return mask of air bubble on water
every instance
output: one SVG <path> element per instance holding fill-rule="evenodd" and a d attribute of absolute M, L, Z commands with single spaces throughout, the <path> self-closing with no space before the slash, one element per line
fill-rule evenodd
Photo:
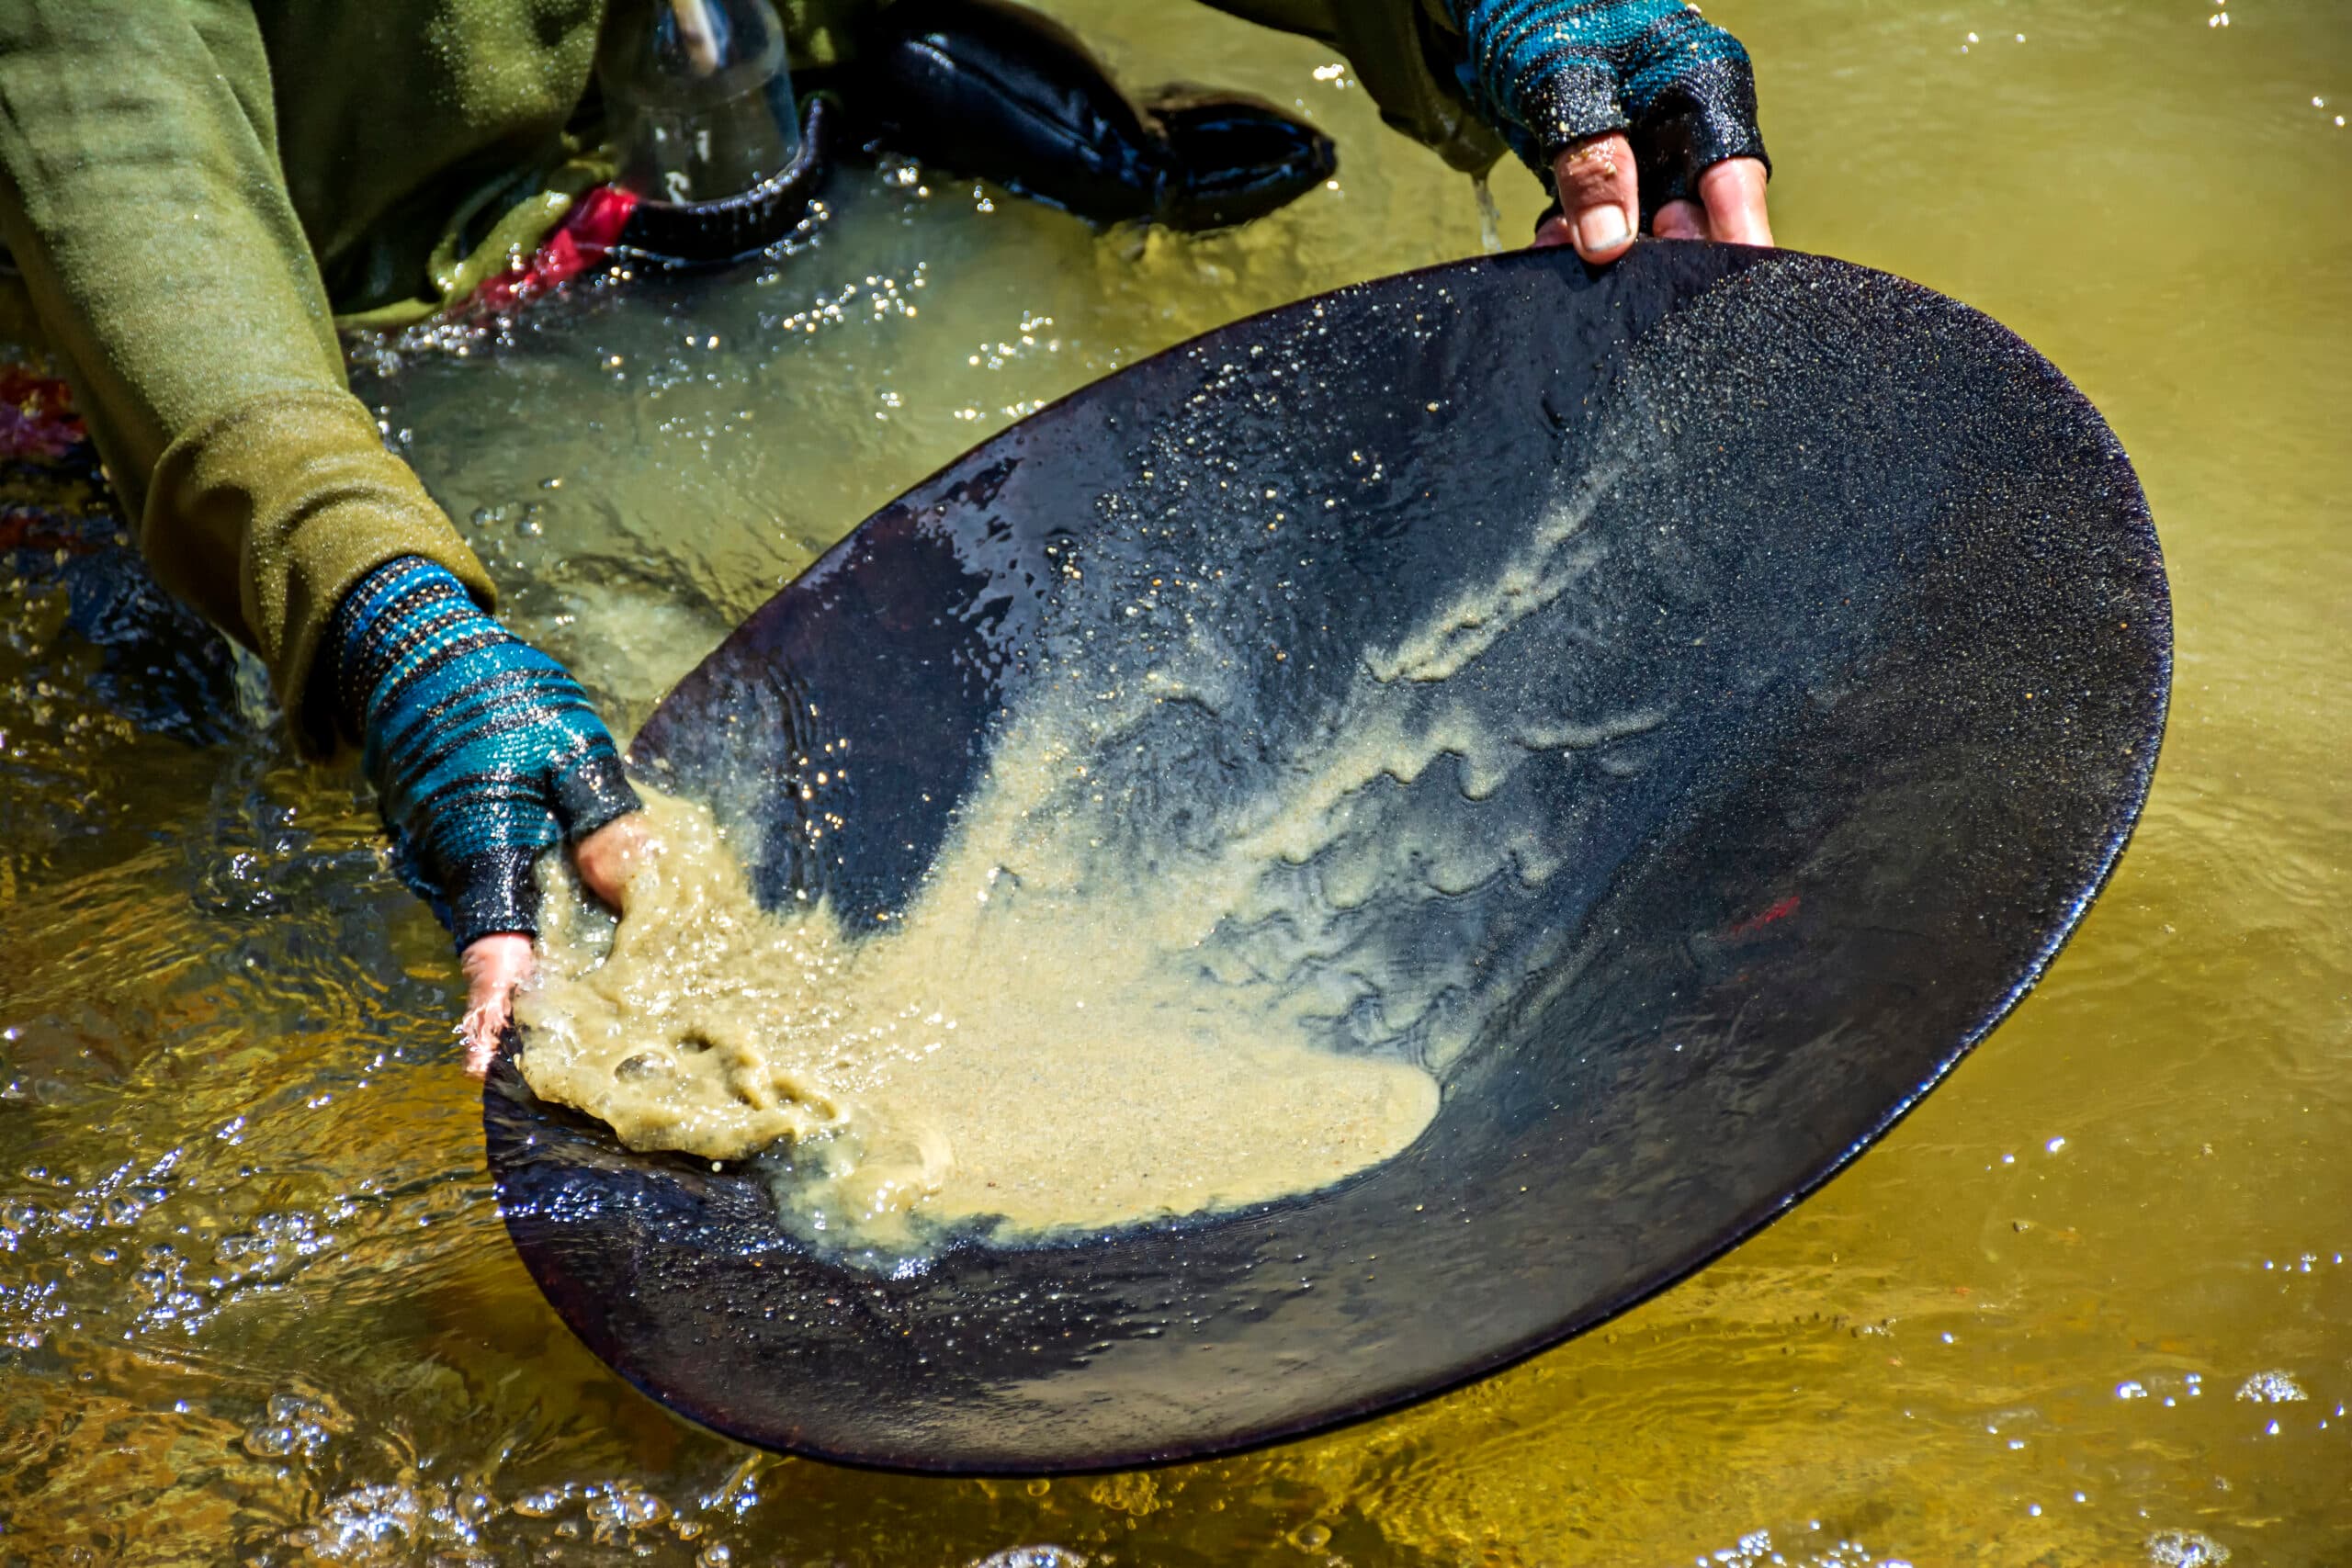
<path fill-rule="evenodd" d="M 2199 1531 L 2166 1529 L 2150 1536 L 2145 1544 L 2148 1562 L 2155 1568 L 2215 1568 L 2230 1560 L 2232 1554 L 2228 1548 Z"/>
<path fill-rule="evenodd" d="M 2309 1396 L 2290 1374 L 2283 1371 L 2269 1371 L 2252 1374 L 2238 1390 L 2235 1396 L 2241 1402 L 2277 1404 L 2305 1401 Z"/>

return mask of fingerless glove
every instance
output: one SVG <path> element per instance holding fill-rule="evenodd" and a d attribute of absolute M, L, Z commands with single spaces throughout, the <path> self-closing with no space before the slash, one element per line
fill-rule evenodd
<path fill-rule="evenodd" d="M 402 557 L 377 568 L 344 598 L 331 625 L 321 688 L 345 738 L 358 743 L 405 881 L 431 904 L 461 949 L 484 934 L 537 931 L 536 860 L 567 837 L 575 840 L 639 807 L 613 740 L 575 681 L 555 661 L 515 637 L 479 608 L 452 573 L 422 557 Z"/>
<path fill-rule="evenodd" d="M 1737 156 L 1764 160 L 1750 59 L 1737 39 L 1679 0 L 1448 0 L 1468 47 L 1459 73 L 1470 101 L 1548 184 L 1558 154 L 1580 141 L 1611 131 L 1626 131 L 1634 147 L 1645 215 L 1671 200 L 1694 197 L 1698 175 L 1717 162 Z"/>

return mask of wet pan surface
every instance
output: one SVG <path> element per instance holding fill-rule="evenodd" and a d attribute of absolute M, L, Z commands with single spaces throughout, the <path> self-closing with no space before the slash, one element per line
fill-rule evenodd
<path fill-rule="evenodd" d="M 1142 723 L 1130 737 L 1172 805 L 1346 739 L 1368 683 L 1426 717 L 1442 701 L 1517 736 L 1528 759 L 1497 784 L 1432 769 L 1383 808 L 1413 829 L 1462 820 L 1544 870 L 1383 905 L 1361 951 L 1467 967 L 1479 1032 L 1444 1070 L 1438 1119 L 1408 1151 L 1340 1188 L 1248 1211 L 1034 1247 L 958 1246 L 893 1278 L 818 1258 L 783 1232 L 754 1175 L 622 1153 L 606 1134 L 532 1103 L 503 1066 L 484 1102 L 491 1157 L 509 1232 L 549 1301 L 598 1355 L 673 1409 L 750 1442 L 862 1463 L 946 1472 L 1051 1472 L 1189 1458 L 1306 1432 L 1451 1387 L 1590 1326 L 1688 1273 L 1790 1206 L 1876 1138 L 2006 1012 L 2050 959 L 2110 869 L 2143 799 L 2165 713 L 2171 632 L 2161 557 L 2139 488 L 2113 434 L 2059 373 L 1996 323 L 1915 285 L 1818 257 L 1653 243 L 1598 276 L 1559 251 L 1464 263 L 1342 291 L 1238 323 L 1115 375 L 1005 432 L 878 513 L 753 617 L 663 704 L 633 748 L 654 778 L 716 802 L 748 829 L 763 898 L 821 891 L 854 925 L 903 907 L 979 774 L 991 726 L 1039 682 L 1207 649 L 1225 672 L 1214 703 Z M 810 789 L 824 742 L 847 740 L 854 785 Z"/>

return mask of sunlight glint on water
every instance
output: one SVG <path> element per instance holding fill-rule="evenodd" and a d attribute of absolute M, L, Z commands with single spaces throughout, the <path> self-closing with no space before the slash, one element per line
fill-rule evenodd
<path fill-rule="evenodd" d="M 86 1549 L 92 1561 L 835 1562 L 1143 1562 L 1943 1564 L 2325 1562 L 2352 1529 L 2352 974 L 2344 626 L 2352 624 L 2348 351 L 2352 34 L 2334 4 L 2149 4 L 1722 2 L 1759 60 L 1783 240 L 1916 276 L 2017 326 L 2100 401 L 2142 468 L 2173 568 L 2181 643 L 2173 725 L 2148 818 L 2113 886 L 2034 998 L 1880 1149 L 1755 1243 L 1610 1329 L 1458 1395 L 1333 1438 L 1168 1472 L 1029 1483 L 901 1480 L 755 1456 L 673 1422 L 576 1348 L 513 1260 L 488 1197 L 474 1092 L 451 1065 L 449 964 L 442 937 L 378 864 L 364 804 L 346 779 L 304 772 L 258 733 L 201 748 L 143 732 L 99 702 L 100 659 L 70 636 L 55 569 L 20 549 L 0 574 L 0 896 L 11 947 L 0 972 L 0 1563 Z M 843 177 L 819 243 L 761 276 L 560 303 L 505 348 L 422 359 L 370 392 L 508 586 L 519 622 L 580 667 L 627 728 L 730 626 L 846 526 L 986 434 L 1112 367 L 1251 309 L 1480 247 L 1469 184 L 1388 133 L 1327 52 L 1193 10 L 1063 0 L 1131 82 L 1204 79 L 1302 103 L 1340 140 L 1340 181 L 1260 229 L 1197 243 L 1112 234 L 911 169 Z M 1536 194 L 1510 169 L 1497 175 L 1506 238 L 1526 232 Z"/>

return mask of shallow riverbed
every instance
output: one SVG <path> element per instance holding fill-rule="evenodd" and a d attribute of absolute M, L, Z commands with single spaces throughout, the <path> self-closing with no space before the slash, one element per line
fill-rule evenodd
<path fill-rule="evenodd" d="M 1613 1326 L 1460 1394 L 1335 1436 L 1223 1462 L 1046 1484 L 895 1479 L 756 1455 L 675 1422 L 577 1348 L 514 1261 L 489 1198 L 475 1089 L 454 1066 L 452 966 L 441 934 L 377 862 L 370 814 L 348 780 L 299 769 L 222 668 L 196 652 L 171 678 L 216 720 L 175 738 L 134 723 L 100 654 L 74 634 L 54 543 L 104 533 L 92 495 L 0 490 L 47 520 L 0 540 L 0 892 L 11 947 L 0 968 L 0 1561 L 966 1564 L 1299 1563 L 2325 1564 L 2352 1529 L 2352 789 L 2344 764 L 2352 598 L 2351 272 L 2352 26 L 2331 1 L 2099 0 L 1910 5 L 1721 0 L 1758 60 L 1782 240 L 1918 277 L 2016 326 L 2098 400 L 2137 460 L 2167 547 L 2181 641 L 2172 725 L 2146 819 L 2111 888 L 2027 1004 L 1879 1148 L 1758 1239 Z M 624 731 L 731 626 L 848 525 L 1010 419 L 1120 364 L 1250 310 L 1479 246 L 1471 185 L 1389 132 L 1329 53 L 1187 8 L 1061 1 L 1130 80 L 1207 79 L 1302 103 L 1341 141 L 1340 182 L 1254 230 L 1198 242 L 1111 234 L 913 169 L 845 174 L 812 246 L 729 282 L 558 301 L 510 343 L 416 355 L 372 389 L 427 478 L 511 587 L 518 624 L 577 666 Z M 1496 186 L 1514 242 L 1539 201 L 1508 168 Z"/>

